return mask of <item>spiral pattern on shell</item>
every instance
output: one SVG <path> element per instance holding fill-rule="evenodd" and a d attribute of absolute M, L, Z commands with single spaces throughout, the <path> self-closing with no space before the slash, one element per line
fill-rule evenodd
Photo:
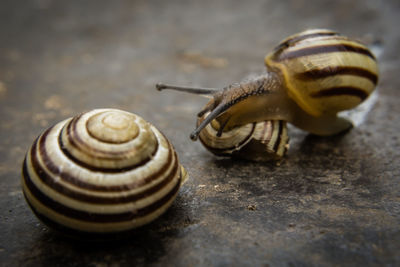
<path fill-rule="evenodd" d="M 305 111 L 316 117 L 326 114 L 332 114 L 353 108 L 365 100 L 374 90 L 377 84 L 379 74 L 377 60 L 371 51 L 363 44 L 333 31 L 324 29 L 314 29 L 298 33 L 285 39 L 269 54 L 265 58 L 265 65 L 272 71 L 277 71 L 282 75 L 290 97 Z"/>
<path fill-rule="evenodd" d="M 220 137 L 217 136 L 219 126 L 217 121 L 214 120 L 204 128 L 199 134 L 199 138 L 204 147 L 217 156 L 232 156 L 249 160 L 258 161 L 264 161 L 280 159 L 286 154 L 289 147 L 289 139 L 286 122 L 277 120 L 251 123 L 238 127 L 222 133 Z M 209 113 L 206 114 L 197 120 L 197 126 L 207 117 Z"/>
<path fill-rule="evenodd" d="M 156 128 L 137 115 L 116 109 L 96 109 L 61 122 L 48 129 L 38 137 L 26 155 L 23 165 L 23 175 L 22 184 L 25 197 L 35 214 L 48 225 L 65 231 L 93 233 L 112 233 L 130 230 L 150 222 L 166 211 L 175 198 L 181 185 L 188 175 L 179 162 L 172 145 Z"/>

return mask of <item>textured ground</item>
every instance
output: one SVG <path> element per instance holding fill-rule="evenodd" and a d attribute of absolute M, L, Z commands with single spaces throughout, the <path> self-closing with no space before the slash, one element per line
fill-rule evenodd
<path fill-rule="evenodd" d="M 18 1 L 2 0 L 0 7 L 0 266 L 60 266 L 64 265 L 115 266 L 151 265 L 166 266 L 237 266 L 241 265 L 264 266 L 347 265 L 394 266 L 400 264 L 400 163 L 399 74 L 400 70 L 398 17 L 400 6 L 399 1 L 344 1 L 192 1 L 62 1 L 40 0 Z M 312 27 L 331 28 L 375 45 L 379 54 L 381 75 L 377 100 L 366 120 L 346 135 L 332 138 L 316 138 L 291 127 L 291 147 L 288 157 L 279 164 L 263 164 L 217 158 L 206 152 L 199 142 L 194 143 L 187 137 L 194 126 L 195 115 L 205 101 L 194 96 L 169 92 L 159 93 L 154 89 L 155 82 L 165 82 L 220 87 L 253 73 L 264 71 L 263 57 L 280 40 L 290 34 Z M 29 209 L 23 198 L 20 186 L 20 168 L 24 154 L 36 136 L 47 127 L 69 116 L 97 107 L 114 107 L 135 112 L 154 124 L 171 140 L 190 176 L 170 210 L 158 220 L 140 230 L 125 242 L 89 243 L 75 242 L 62 238 L 41 224 Z"/>

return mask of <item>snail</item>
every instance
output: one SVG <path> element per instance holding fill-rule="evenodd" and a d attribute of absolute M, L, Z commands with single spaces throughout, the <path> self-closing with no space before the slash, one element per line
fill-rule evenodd
<path fill-rule="evenodd" d="M 127 231 L 151 222 L 165 212 L 175 199 L 181 185 L 187 178 L 187 173 L 179 163 L 173 147 L 160 131 L 137 115 L 116 109 L 95 109 L 61 122 L 49 128 L 37 138 L 27 153 L 23 164 L 22 187 L 26 200 L 36 215 L 47 225 L 60 231 L 85 234 L 104 235 Z"/>
<path fill-rule="evenodd" d="M 255 161 L 259 161 L 280 160 L 286 153 L 289 146 L 289 140 L 286 122 L 281 120 L 275 120 L 249 123 L 239 127 L 236 127 L 228 131 L 224 132 L 221 136 L 217 136 L 219 127 L 215 119 L 202 130 L 199 135 L 199 139 L 205 148 L 217 156 L 230 156 Z M 210 114 L 208 112 L 198 119 L 197 124 L 200 124 Z"/>
<path fill-rule="evenodd" d="M 326 136 L 333 135 L 346 131 L 352 127 L 352 122 L 338 116 L 338 112 L 354 108 L 362 102 L 373 92 L 378 80 L 378 68 L 375 56 L 366 46 L 355 40 L 348 38 L 330 30 L 320 29 L 313 29 L 298 33 L 285 39 L 270 53 L 264 59 L 267 68 L 267 72 L 254 78 L 230 85 L 220 90 L 212 88 L 195 88 L 156 84 L 157 90 L 170 89 L 203 95 L 212 98 L 198 114 L 201 118 L 205 113 L 210 112 L 206 119 L 202 121 L 190 135 L 192 140 L 196 140 L 203 129 L 215 119 L 218 123 L 217 137 L 221 137 L 222 133 L 249 123 L 274 120 L 282 120 L 290 123 L 303 130 L 316 135 Z"/>

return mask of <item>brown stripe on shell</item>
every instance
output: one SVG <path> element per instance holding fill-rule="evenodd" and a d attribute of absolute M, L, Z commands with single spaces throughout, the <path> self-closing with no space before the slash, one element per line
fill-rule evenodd
<path fill-rule="evenodd" d="M 360 47 L 353 46 L 348 44 L 333 44 L 329 45 L 319 45 L 307 47 L 298 50 L 290 51 L 284 51 L 281 53 L 277 54 L 274 60 L 279 61 L 288 60 L 300 57 L 314 55 L 323 53 L 344 52 L 352 52 L 356 53 L 363 54 L 375 60 L 374 55 L 367 49 Z"/>
<path fill-rule="evenodd" d="M 131 140 L 125 141 L 113 141 L 109 140 L 101 139 L 92 134 L 91 131 L 87 130 L 89 129 L 89 127 L 88 125 L 90 120 L 88 119 L 85 124 L 86 131 L 89 136 L 94 139 L 100 142 L 110 144 L 121 144 L 129 142 Z M 106 113 L 109 111 L 104 111 L 102 112 L 97 113 L 93 116 L 98 116 L 102 114 Z M 140 131 L 140 128 L 139 129 Z"/>
<path fill-rule="evenodd" d="M 377 84 L 378 78 L 376 74 L 369 71 L 365 69 L 357 67 L 337 66 L 331 66 L 320 69 L 314 69 L 301 73 L 296 74 L 296 78 L 302 80 L 312 80 L 317 79 L 324 78 L 336 75 L 352 75 L 361 77 L 365 78 L 369 80 L 375 85 Z"/>
<path fill-rule="evenodd" d="M 143 185 L 151 182 L 157 179 L 167 169 L 170 164 L 172 158 L 171 147 L 168 150 L 168 157 L 166 163 L 155 173 L 147 177 L 136 182 L 130 184 L 114 185 L 99 185 L 83 182 L 85 181 L 80 180 L 68 173 L 64 170 L 62 171 L 51 159 L 48 155 L 45 146 L 46 139 L 48 134 L 52 128 L 46 130 L 40 138 L 38 145 L 39 149 L 39 153 L 42 159 L 42 161 L 46 163 L 46 168 L 55 175 L 59 176 L 62 180 L 76 186 L 89 190 L 101 192 L 118 192 L 131 190 L 139 187 Z M 114 173 L 122 172 L 127 170 L 121 169 L 116 169 Z M 36 149 L 36 143 L 31 147 Z M 135 165 L 131 167 L 133 169 L 138 166 Z M 32 159 L 36 157 L 35 153 L 32 158 Z"/>
<path fill-rule="evenodd" d="M 62 140 L 62 135 L 60 132 L 58 140 L 59 146 L 64 155 L 81 167 L 88 169 L 92 171 L 111 173 L 118 173 L 128 171 L 133 169 L 144 165 L 150 161 L 154 156 L 158 150 L 159 145 L 157 141 L 154 149 L 150 155 L 146 158 L 139 162 L 133 165 L 121 168 L 104 168 L 93 166 L 80 160 L 71 154 L 66 148 Z M 101 157 L 95 156 L 91 154 L 88 154 L 84 151 L 80 150 L 80 152 L 87 154 L 90 157 L 96 159 L 110 159 L 107 157 Z M 70 144 L 79 150 L 79 148 L 67 132 Z M 117 152 L 114 152 L 112 157 L 113 159 L 118 160 L 118 159 L 115 155 L 121 153 Z M 121 159 L 124 159 L 123 155 L 126 155 L 126 153 L 121 154 L 121 155 Z M 101 152 L 104 153 L 109 153 L 107 152 Z"/>
<path fill-rule="evenodd" d="M 108 204 L 125 203 L 135 201 L 152 194 L 160 190 L 173 179 L 177 171 L 179 164 L 178 165 L 176 154 L 173 160 L 173 168 L 168 175 L 160 182 L 143 191 L 138 193 L 125 196 L 115 197 L 106 197 L 100 196 L 90 195 L 76 191 L 64 186 L 51 177 L 47 172 L 40 164 L 36 155 L 36 147 L 35 143 L 31 150 L 31 159 L 32 169 L 36 174 L 42 183 L 48 186 L 59 193 L 68 197 L 82 201 L 90 203 L 103 204 Z M 59 172 L 57 177 L 61 177 L 63 181 L 66 174 Z M 166 170 L 172 164 L 162 166 L 162 171 L 165 172 Z M 125 188 L 127 185 L 121 185 Z M 56 175 L 54 172 L 52 175 Z M 167 162 L 171 163 L 170 161 Z"/>
<path fill-rule="evenodd" d="M 67 226 L 59 223 L 53 220 L 38 212 L 35 208 L 29 201 L 27 196 L 24 191 L 24 197 L 33 212 L 39 219 L 41 221 L 48 226 L 57 231 L 69 237 L 79 237 L 79 240 L 83 240 L 86 239 L 91 241 L 98 241 L 113 240 L 126 239 L 127 235 L 132 233 L 132 229 L 126 229 L 109 232 L 86 232 L 83 230 L 74 229 Z"/>
<path fill-rule="evenodd" d="M 237 145 L 231 147 L 225 148 L 218 148 L 212 147 L 207 144 L 202 140 L 201 136 L 200 134 L 200 138 L 199 138 L 202 144 L 208 149 L 217 153 L 226 153 L 226 151 L 235 150 L 243 145 L 250 139 L 254 132 L 256 125 L 256 123 L 252 123 L 252 128 L 249 134 Z"/>
<path fill-rule="evenodd" d="M 82 140 L 77 131 L 76 128 L 77 123 L 81 116 L 82 115 L 79 115 L 71 120 L 67 125 L 63 127 L 62 131 L 65 131 L 65 127 L 66 129 L 66 135 L 70 144 L 75 148 L 81 152 L 89 156 L 90 157 L 98 159 L 108 159 L 111 157 L 114 159 L 122 159 L 126 158 L 126 155 L 133 151 L 126 150 L 128 151 L 107 151 L 101 150 L 91 146 L 88 146 L 87 143 Z M 94 156 L 93 153 L 88 153 L 87 151 L 93 152 L 97 154 L 110 155 L 108 156 L 100 156 L 98 155 Z M 82 149 L 78 146 L 80 145 L 86 149 Z M 60 134 L 60 139 L 62 135 L 63 134 Z"/>
<path fill-rule="evenodd" d="M 43 204 L 43 205 L 52 210 L 56 213 L 62 214 L 70 218 L 78 219 L 82 221 L 100 223 L 107 223 L 128 221 L 144 217 L 150 214 L 160 208 L 173 198 L 177 192 L 180 186 L 182 177 L 181 178 L 181 174 L 175 186 L 164 196 L 158 200 L 147 206 L 139 209 L 121 213 L 102 214 L 96 213 L 77 210 L 63 205 L 60 203 L 52 199 L 44 194 L 35 186 L 31 180 L 27 170 L 26 162 L 24 162 L 23 167 L 23 172 L 24 182 L 30 192 L 35 198 L 37 200 Z"/>
<path fill-rule="evenodd" d="M 339 34 L 336 32 L 329 32 L 323 31 L 325 32 L 318 32 L 307 34 L 293 36 L 292 38 L 288 39 L 281 43 L 276 47 L 275 47 L 274 51 L 284 50 L 290 46 L 292 46 L 299 42 L 304 40 L 313 38 L 317 37 L 328 36 L 336 36 Z"/>
<path fill-rule="evenodd" d="M 314 98 L 318 98 L 336 96 L 346 96 L 344 95 L 350 96 L 354 96 L 359 98 L 362 100 L 366 99 L 368 97 L 368 93 L 359 88 L 353 87 L 334 87 L 315 92 L 310 95 L 310 96 Z"/>
<path fill-rule="evenodd" d="M 273 149 L 274 152 L 277 152 L 281 141 L 282 130 L 283 126 L 283 122 L 280 120 L 279 119 L 278 126 L 278 133 L 277 138 L 274 144 Z"/>

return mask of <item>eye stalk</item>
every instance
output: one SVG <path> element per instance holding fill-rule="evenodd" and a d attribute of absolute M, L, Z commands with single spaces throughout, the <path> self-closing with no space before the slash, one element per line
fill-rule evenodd
<path fill-rule="evenodd" d="M 213 94 L 219 91 L 219 89 L 213 88 L 193 87 L 188 87 L 172 85 L 165 84 L 161 83 L 157 83 L 156 85 L 156 89 L 159 91 L 161 91 L 167 89 L 195 94 L 203 95 L 208 97 L 208 96 Z"/>
<path fill-rule="evenodd" d="M 205 120 L 200 123 L 200 124 L 190 135 L 191 140 L 196 141 L 201 131 L 213 120 L 229 108 L 230 107 L 222 103 L 221 102 L 218 106 L 213 109 L 208 109 L 207 107 L 200 112 L 198 117 L 202 116 L 209 111 L 212 110 L 209 116 L 207 116 Z M 218 132 L 218 135 L 221 136 L 223 128 L 221 126 Z"/>
<path fill-rule="evenodd" d="M 197 127 L 189 136 L 193 141 L 197 140 L 200 133 L 212 120 L 217 119 L 220 126 L 216 137 L 220 137 L 225 130 L 229 130 L 233 127 L 246 124 L 252 122 L 261 121 L 265 119 L 257 117 L 262 115 L 262 107 L 267 106 L 271 106 L 282 101 L 275 101 L 273 97 L 268 96 L 266 100 L 273 103 L 267 103 L 258 101 L 254 97 L 270 95 L 272 92 L 276 92 L 277 87 L 280 83 L 275 76 L 268 73 L 266 73 L 249 80 L 245 80 L 239 83 L 233 83 L 222 89 L 197 87 L 191 87 L 170 85 L 159 83 L 155 86 L 159 91 L 167 89 L 201 95 L 211 99 L 196 116 L 201 117 L 208 112 L 210 113 Z M 256 117 L 249 116 L 245 113 L 248 112 Z M 273 119 L 281 119 L 280 117 Z"/>
<path fill-rule="evenodd" d="M 218 122 L 219 127 L 216 134 L 216 138 L 236 128 L 251 123 L 256 123 L 264 121 L 281 121 L 288 122 L 301 129 L 313 134 L 324 136 L 333 135 L 346 131 L 352 127 L 352 122 L 338 116 L 339 112 L 354 108 L 367 98 L 374 90 L 377 84 L 379 71 L 376 58 L 368 48 L 359 42 L 340 35 L 334 31 L 323 29 L 313 29 L 292 35 L 285 39 L 270 53 L 263 59 L 267 69 L 266 73 L 232 84 L 220 90 L 215 88 L 183 87 L 158 83 L 156 87 L 159 91 L 168 89 L 201 95 L 211 99 L 198 114 L 199 119 L 209 112 L 208 116 L 198 124 L 197 128 L 190 134 L 191 140 L 196 140 L 203 129 L 214 119 Z"/>
<path fill-rule="evenodd" d="M 201 95 L 208 98 L 212 98 L 207 104 L 204 109 L 200 111 L 196 116 L 201 117 L 206 113 L 212 111 L 209 115 L 190 135 L 191 140 L 196 141 L 202 129 L 203 129 L 214 119 L 229 108 L 231 106 L 223 101 L 223 94 L 225 90 L 222 90 L 214 88 L 192 87 L 169 85 L 161 83 L 156 83 L 156 90 L 161 91 L 167 89 L 195 94 Z M 219 135 L 223 134 L 222 133 L 223 127 L 220 128 Z"/>

